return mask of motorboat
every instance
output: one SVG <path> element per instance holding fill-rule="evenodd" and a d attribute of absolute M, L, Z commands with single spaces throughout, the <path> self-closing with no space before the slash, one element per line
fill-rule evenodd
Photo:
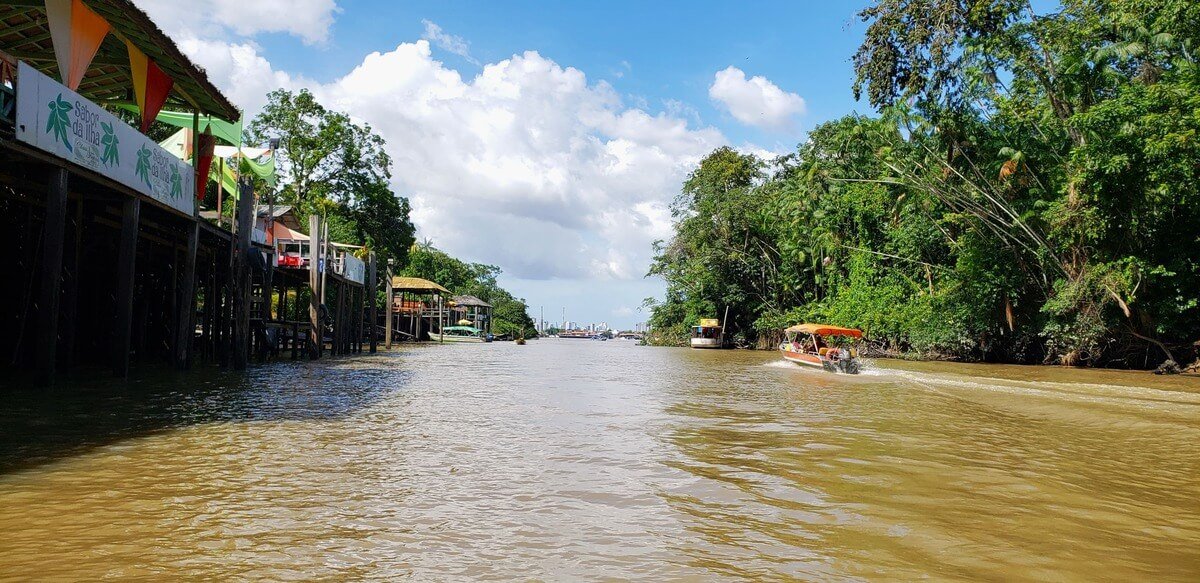
<path fill-rule="evenodd" d="M 822 324 L 804 323 L 784 329 L 785 339 L 780 345 L 779 349 L 784 359 L 799 364 L 821 368 L 827 371 L 856 374 L 860 371 L 860 363 L 855 345 L 863 336 L 861 330 Z"/>

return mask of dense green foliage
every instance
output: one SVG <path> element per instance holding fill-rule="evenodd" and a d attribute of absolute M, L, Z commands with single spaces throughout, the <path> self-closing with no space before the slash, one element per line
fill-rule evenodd
<path fill-rule="evenodd" d="M 438 283 L 457 295 L 473 295 L 493 305 L 493 317 L 492 330 L 494 334 L 531 338 L 537 335 L 536 328 L 527 311 L 528 307 L 524 299 L 512 297 L 511 293 L 499 286 L 497 280 L 502 270 L 496 266 L 464 262 L 433 247 L 429 242 L 413 246 L 408 256 L 408 263 L 400 275 L 423 278 Z"/>
<path fill-rule="evenodd" d="M 854 60 L 858 77 L 854 88 L 884 113 L 875 119 L 851 116 L 817 126 L 797 152 L 769 164 L 726 148 L 712 153 L 688 179 L 673 208 L 677 222 L 673 240 L 659 245 L 651 273 L 668 281 L 666 298 L 651 302 L 658 331 L 680 336 L 699 317 L 719 317 L 729 308 L 728 328 L 740 340 L 770 344 L 774 330 L 805 319 L 862 327 L 874 344 L 889 349 L 972 359 L 1145 367 L 1171 358 L 1189 358 L 1200 332 L 1200 77 L 1194 50 L 1200 49 L 1200 4 L 1185 0 L 1068 0 L 1049 13 L 1036 13 L 1026 1 L 882 0 L 860 13 L 869 30 Z"/>
<path fill-rule="evenodd" d="M 347 114 L 326 109 L 306 89 L 295 93 L 281 89 L 268 93 L 268 103 L 246 128 L 247 143 L 266 144 L 271 137 L 280 139 L 278 162 L 282 178 L 275 200 L 278 204 L 292 204 L 302 220 L 312 213 L 322 214 L 329 221 L 331 238 L 336 241 L 361 244 L 377 252 L 380 259 L 394 258 L 401 262 L 414 240 L 414 228 L 409 218 L 410 207 L 407 198 L 394 194 L 388 185 L 391 174 L 391 159 L 384 150 L 385 141 L 367 125 L 354 124 Z"/>

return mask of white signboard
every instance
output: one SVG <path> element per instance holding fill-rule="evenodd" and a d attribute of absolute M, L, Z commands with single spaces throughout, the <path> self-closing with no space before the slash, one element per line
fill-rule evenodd
<path fill-rule="evenodd" d="M 365 263 L 348 252 L 343 255 L 343 276 L 350 280 L 360 284 L 364 283 L 365 279 Z"/>
<path fill-rule="evenodd" d="M 194 174 L 192 167 L 169 153 L 152 140 L 99 106 L 82 97 L 23 62 L 18 67 L 16 122 L 16 138 L 22 141 L 105 176 L 189 215 L 194 213 Z"/>

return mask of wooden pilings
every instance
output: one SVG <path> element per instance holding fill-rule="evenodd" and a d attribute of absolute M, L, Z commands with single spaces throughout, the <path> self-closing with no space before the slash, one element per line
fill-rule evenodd
<path fill-rule="evenodd" d="M 36 379 L 39 384 L 47 385 L 52 382 L 57 360 L 58 326 L 63 252 L 65 233 L 68 174 L 64 168 L 54 168 L 50 171 L 45 200 L 46 208 L 43 235 L 41 270 L 41 283 L 39 291 L 38 329 L 35 356 Z"/>
<path fill-rule="evenodd" d="M 323 263 L 321 239 L 321 222 L 320 217 L 314 214 L 309 217 L 310 235 L 310 255 L 309 276 L 310 296 L 309 319 L 310 323 L 309 340 L 309 359 L 318 359 L 321 355 L 323 344 L 323 320 L 321 312 L 324 297 L 320 272 L 324 267 Z"/>
<path fill-rule="evenodd" d="M 251 243 L 254 215 L 254 197 L 251 185 L 248 179 L 243 179 L 240 188 L 238 205 L 236 250 L 232 277 L 233 289 L 233 334 L 231 366 L 235 370 L 244 370 L 248 364 L 250 347 L 251 289 L 250 261 L 249 255 L 252 251 Z"/>
<path fill-rule="evenodd" d="M 0 173 L 18 177 L 0 199 L 0 233 L 14 255 L 9 287 L 1 291 L 0 320 L 12 333 L 0 340 L 0 365 L 19 373 L 18 384 L 46 385 L 77 367 L 109 367 L 116 376 L 125 378 L 142 365 L 168 365 L 181 369 L 204 365 L 241 369 L 253 362 L 288 357 L 289 345 L 297 358 L 320 357 L 326 348 L 339 356 L 378 350 L 381 325 L 386 324 L 392 342 L 408 324 L 399 321 L 389 304 L 382 314 L 378 300 L 384 270 L 373 253 L 366 257 L 365 283 L 341 273 L 335 257 L 321 258 L 321 250 L 335 251 L 325 242 L 327 226 L 314 216 L 310 270 L 257 261 L 270 248 L 252 242 L 254 213 L 250 194 L 241 197 L 236 237 L 207 219 L 183 214 L 150 198 L 102 184 L 69 169 L 46 164 L 31 167 L 0 159 Z"/>
<path fill-rule="evenodd" d="M 84 200 L 80 198 L 75 205 L 75 214 L 72 222 L 72 237 L 69 264 L 69 271 L 65 275 L 61 312 L 61 317 L 64 324 L 61 328 L 62 335 L 61 342 L 62 351 L 60 362 L 63 369 L 71 369 L 75 363 L 75 358 L 78 324 L 79 292 L 81 279 L 84 228 L 83 219 Z"/>
<path fill-rule="evenodd" d="M 193 221 L 187 228 L 187 247 L 184 253 L 184 263 L 182 267 L 182 283 L 176 318 L 176 330 L 174 352 L 175 366 L 182 369 L 190 366 L 192 343 L 195 334 L 194 329 L 194 315 L 196 311 L 196 298 L 195 285 L 196 261 L 199 244 L 199 223 Z"/>
<path fill-rule="evenodd" d="M 369 308 L 368 324 L 369 352 L 374 355 L 377 351 L 377 341 L 376 334 L 378 318 L 377 285 L 377 260 L 375 252 L 370 252 L 368 266 L 368 280 L 365 293 Z M 390 306 L 388 306 L 388 313 L 390 317 Z M 388 289 L 391 287 L 389 282 Z"/>
<path fill-rule="evenodd" d="M 113 337 L 113 371 L 119 377 L 124 378 L 128 376 L 132 326 L 134 281 L 141 202 L 139 198 L 129 197 L 124 200 L 118 247 L 116 308 L 116 319 Z"/>
<path fill-rule="evenodd" d="M 393 307 L 394 297 L 392 261 L 389 259 L 385 275 L 385 287 L 386 291 L 385 296 L 385 348 L 390 350 L 392 348 L 393 336 L 393 324 L 395 317 L 395 312 Z"/>

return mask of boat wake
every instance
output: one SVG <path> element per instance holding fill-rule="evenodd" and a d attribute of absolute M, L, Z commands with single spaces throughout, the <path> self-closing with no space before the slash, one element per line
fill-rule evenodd
<path fill-rule="evenodd" d="M 801 367 L 789 362 L 782 360 L 773 360 L 762 364 L 761 366 L 769 368 L 800 370 Z"/>
<path fill-rule="evenodd" d="M 885 367 L 870 359 L 860 359 L 861 369 L 857 375 L 834 373 L 781 360 L 770 361 L 761 365 L 766 367 L 802 371 L 807 374 L 834 375 L 844 378 L 865 377 L 878 381 L 902 383 L 937 392 L 949 391 L 961 396 L 965 390 L 972 393 L 1015 394 L 1045 399 L 1063 400 L 1100 405 L 1131 407 L 1143 409 L 1197 412 L 1200 407 L 1200 392 L 1177 390 L 1140 385 L 1129 385 L 1071 380 L 1028 379 L 982 376 L 946 371 L 919 371 Z"/>

